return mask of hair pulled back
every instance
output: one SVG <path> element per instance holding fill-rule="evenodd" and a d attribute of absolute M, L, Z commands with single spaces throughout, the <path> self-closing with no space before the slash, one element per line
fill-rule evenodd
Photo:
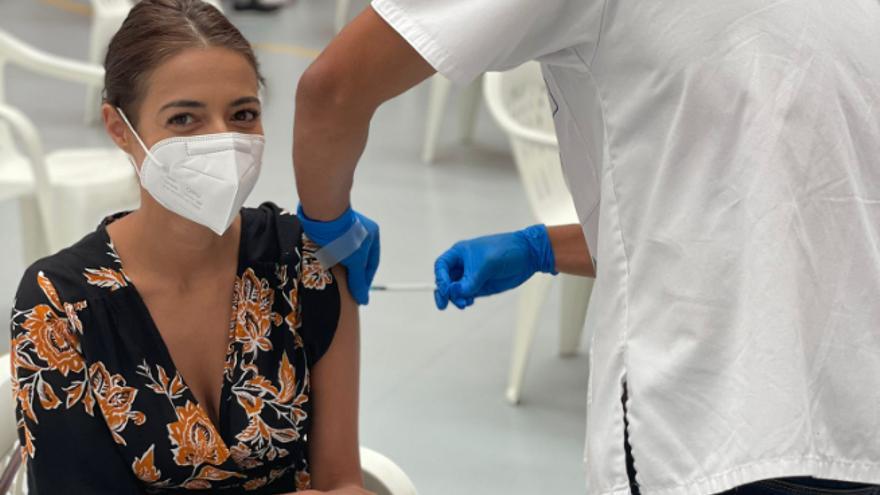
<path fill-rule="evenodd" d="M 136 123 L 140 103 L 146 91 L 146 82 L 152 72 L 165 61 L 187 49 L 196 48 L 221 47 L 240 53 L 252 66 L 260 83 L 264 83 L 255 54 L 250 44 L 236 27 L 215 7 L 200 0 L 141 0 L 131 10 L 119 30 L 111 40 L 105 60 L 104 101 L 122 109 Z"/>

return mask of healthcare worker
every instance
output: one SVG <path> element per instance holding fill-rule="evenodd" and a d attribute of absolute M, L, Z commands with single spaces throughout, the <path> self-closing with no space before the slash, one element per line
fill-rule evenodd
<path fill-rule="evenodd" d="M 699 495 L 739 489 L 738 493 L 879 493 L 880 473 L 880 28 L 880 4 L 875 0 L 740 0 L 733 2 L 682 0 L 377 0 L 329 45 L 303 76 L 297 94 L 294 158 L 304 229 L 321 230 L 330 252 L 348 268 L 353 293 L 363 295 L 376 266 L 378 233 L 349 208 L 352 180 L 375 108 L 438 71 L 457 83 L 467 83 L 486 70 L 503 70 L 536 58 L 542 63 L 559 140 L 564 171 L 580 218 L 580 226 L 537 227 L 457 243 L 437 260 L 437 303 L 467 307 L 478 297 L 512 288 L 536 272 L 571 272 L 597 276 L 586 324 L 592 337 L 586 439 L 587 494 L 600 494 Z"/>

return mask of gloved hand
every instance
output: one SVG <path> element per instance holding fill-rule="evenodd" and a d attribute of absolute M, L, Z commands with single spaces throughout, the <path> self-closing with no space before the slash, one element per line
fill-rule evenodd
<path fill-rule="evenodd" d="M 499 293 L 517 287 L 537 272 L 556 274 L 555 260 L 546 227 L 542 225 L 536 225 L 516 232 L 487 236 L 459 242 L 440 256 L 435 263 L 435 301 L 439 310 L 445 309 L 451 300 L 460 310 L 473 304 L 475 298 Z"/>
<path fill-rule="evenodd" d="M 327 269 L 338 263 L 346 267 L 349 290 L 357 303 L 361 305 L 368 304 L 370 287 L 379 264 L 380 254 L 379 226 L 367 217 L 349 208 L 337 219 L 327 222 L 311 220 L 305 215 L 300 205 L 297 214 L 305 234 L 322 248 L 316 253 Z"/>

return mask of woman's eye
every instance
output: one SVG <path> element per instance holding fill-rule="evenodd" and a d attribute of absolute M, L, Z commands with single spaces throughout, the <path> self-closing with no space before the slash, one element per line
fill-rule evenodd
<path fill-rule="evenodd" d="M 259 117 L 260 113 L 256 110 L 240 110 L 233 115 L 233 120 L 240 122 L 251 122 L 255 120 Z"/>
<path fill-rule="evenodd" d="M 167 123 L 170 125 L 179 126 L 186 126 L 191 124 L 195 121 L 191 114 L 179 114 L 170 118 Z"/>

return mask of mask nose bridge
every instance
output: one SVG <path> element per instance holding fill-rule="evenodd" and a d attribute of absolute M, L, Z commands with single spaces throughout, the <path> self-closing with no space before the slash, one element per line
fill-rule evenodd
<path fill-rule="evenodd" d="M 188 155 L 204 155 L 228 151 L 232 151 L 249 154 L 255 149 L 256 144 L 254 139 L 247 139 L 243 134 L 232 132 L 206 135 L 204 139 L 194 139 L 186 141 L 186 147 Z"/>

